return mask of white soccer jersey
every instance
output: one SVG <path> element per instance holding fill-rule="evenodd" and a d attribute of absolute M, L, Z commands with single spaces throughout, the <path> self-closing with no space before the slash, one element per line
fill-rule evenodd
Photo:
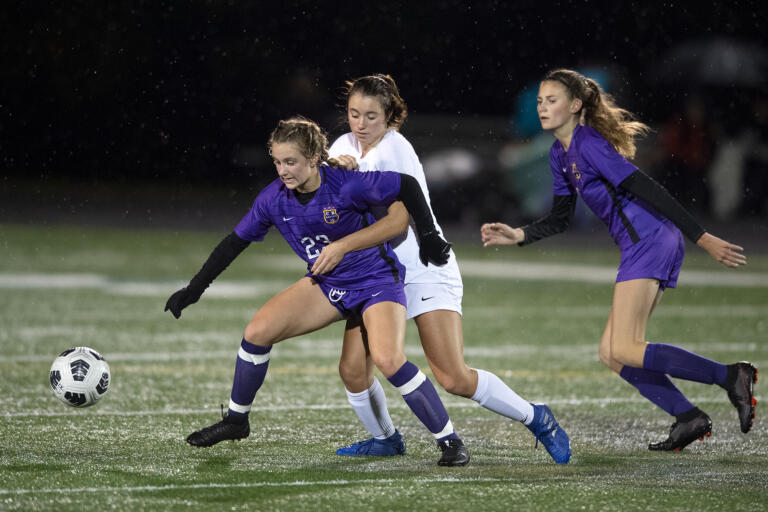
<path fill-rule="evenodd" d="M 374 170 L 398 172 L 412 176 L 417 180 L 429 205 L 430 198 L 422 165 L 412 146 L 405 137 L 396 130 L 390 129 L 376 146 L 368 151 L 365 157 L 361 157 L 362 148 L 352 132 L 338 138 L 329 149 L 330 158 L 345 154 L 355 157 L 359 166 L 359 170 L 364 172 Z M 402 235 L 391 241 L 399 260 L 406 268 L 405 284 L 414 283 L 438 283 L 462 287 L 462 282 L 455 256 L 452 250 L 447 264 L 441 267 L 430 264 L 426 268 L 419 259 L 419 246 L 412 222 L 404 238 Z M 432 213 L 436 228 L 442 233 L 443 232 Z"/>

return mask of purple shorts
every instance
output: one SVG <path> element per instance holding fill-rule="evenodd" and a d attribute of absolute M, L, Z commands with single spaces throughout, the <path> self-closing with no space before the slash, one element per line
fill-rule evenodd
<path fill-rule="evenodd" d="M 684 240 L 679 230 L 672 224 L 662 223 L 655 233 L 626 248 L 622 252 L 616 282 L 620 282 L 644 278 L 657 279 L 661 290 L 676 287 L 678 278 L 684 255 Z"/>
<path fill-rule="evenodd" d="M 394 302 L 407 306 L 403 283 L 397 283 L 385 284 L 363 289 L 343 289 L 335 288 L 323 283 L 318 284 L 328 300 L 338 309 L 345 318 L 361 316 L 368 307 L 381 302 Z"/>

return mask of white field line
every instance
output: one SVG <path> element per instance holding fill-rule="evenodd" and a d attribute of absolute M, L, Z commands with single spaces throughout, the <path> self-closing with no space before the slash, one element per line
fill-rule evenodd
<path fill-rule="evenodd" d="M 362 479 L 358 480 L 295 481 L 289 482 L 266 482 L 190 484 L 151 486 L 99 487 L 60 488 L 20 489 L 0 489 L 0 496 L 5 495 L 69 494 L 85 493 L 150 492 L 176 490 L 216 489 L 280 487 L 327 486 L 375 486 L 383 484 L 404 484 L 407 480 L 385 479 Z M 501 482 L 515 482 L 513 478 L 472 477 L 465 478 L 452 477 L 422 477 L 413 479 L 409 478 L 407 481 L 424 484 L 433 483 L 464 483 Z"/>
<path fill-rule="evenodd" d="M 123 281 L 111 280 L 103 275 L 91 273 L 0 273 L 0 288 L 13 289 L 98 289 L 111 294 L 137 296 L 165 296 L 186 282 L 138 281 Z M 461 265 L 462 274 L 466 277 L 479 277 L 506 280 L 536 280 L 599 283 L 614 283 L 617 269 L 611 266 L 469 260 L 462 260 Z M 744 272 L 740 270 L 727 270 L 709 271 L 683 270 L 680 279 L 680 285 L 702 286 L 768 287 L 768 273 Z M 236 281 L 218 280 L 205 294 L 210 297 L 231 298 L 247 297 L 275 293 L 288 286 L 290 281 L 280 280 Z"/>
<path fill-rule="evenodd" d="M 118 417 L 153 416 L 182 416 L 220 414 L 219 409 L 210 408 L 208 409 L 168 409 L 125 411 L 114 411 L 99 409 L 85 413 L 83 409 L 69 409 L 61 411 L 48 411 L 26 410 L 18 412 L 0 414 L 0 418 L 10 419 L 15 418 L 33 419 L 37 417 L 67 417 L 80 415 Z M 573 398 L 547 399 L 540 402 L 549 405 L 572 405 L 576 406 L 593 405 L 604 407 L 616 404 L 640 404 L 647 403 L 647 399 L 638 396 L 634 397 Z M 351 407 L 347 401 L 335 403 L 325 404 L 298 404 L 253 406 L 250 412 L 304 411 L 313 410 L 346 410 Z M 445 401 L 444 405 L 448 409 L 480 407 L 476 402 L 468 399 L 461 401 Z M 695 397 L 688 400 L 697 403 L 722 403 L 722 398 L 702 397 Z M 389 409 L 408 409 L 407 404 L 400 402 L 388 403 Z"/>
<path fill-rule="evenodd" d="M 107 327 L 98 325 L 97 321 L 105 318 L 114 319 L 114 312 L 102 318 L 94 317 L 95 312 L 90 312 L 88 316 L 78 319 L 69 318 L 70 325 L 59 323 L 55 325 L 31 325 L 5 326 L 5 330 L 0 330 L 0 339 L 12 339 L 19 342 L 34 341 L 44 338 L 73 339 L 99 338 L 106 336 L 121 344 L 134 342 L 135 333 L 113 332 Z M 469 320 L 508 318 L 526 321 L 544 317 L 548 319 L 555 318 L 562 320 L 569 319 L 589 320 L 598 319 L 601 323 L 605 321 L 609 311 L 610 303 L 590 306 L 543 307 L 521 306 L 497 306 L 493 305 L 471 306 L 464 307 L 464 317 Z M 707 319 L 719 318 L 731 320 L 740 319 L 752 321 L 759 319 L 768 318 L 768 305 L 752 304 L 724 305 L 676 305 L 663 303 L 654 311 L 652 319 L 666 318 Z M 175 330 L 171 332 L 153 334 L 152 339 L 156 344 L 179 343 L 189 345 L 190 343 L 225 344 L 229 341 L 236 342 L 230 333 L 219 331 L 193 331 Z M 477 340 L 467 330 L 466 349 L 482 349 Z M 279 349 L 296 347 L 300 339 L 278 345 Z M 308 340 L 307 349 L 319 349 L 317 340 Z M 333 340 L 331 349 L 338 350 L 340 340 Z M 253 311 L 247 311 L 242 317 L 249 317 Z M 125 312 L 120 312 L 120 319 L 125 320 Z M 509 341 L 514 342 L 514 335 L 510 335 Z"/>
<path fill-rule="evenodd" d="M 233 342 L 232 350 L 170 352 L 102 353 L 109 363 L 126 362 L 208 361 L 219 360 L 235 360 L 239 344 Z M 573 356 L 581 354 L 597 354 L 597 346 L 554 346 L 524 345 L 508 345 L 497 347 L 464 347 L 464 356 L 489 357 L 498 357 L 535 354 L 561 355 L 567 353 Z M 312 358 L 327 357 L 338 358 L 341 353 L 341 339 L 326 343 L 321 340 L 299 340 L 307 343 L 285 341 L 275 347 L 271 353 L 271 359 L 277 361 L 281 358 L 291 358 L 300 357 L 305 360 L 309 352 Z M 0 356 L 0 363 L 39 363 L 52 362 L 56 354 L 30 354 L 28 355 L 16 355 Z M 414 345 L 405 347 L 406 356 L 423 356 L 422 346 Z"/>
<path fill-rule="evenodd" d="M 551 318 L 599 318 L 607 320 L 610 309 L 610 299 L 608 295 L 604 303 L 587 306 L 569 305 L 560 307 L 522 306 L 499 306 L 493 305 L 467 306 L 463 308 L 464 317 L 473 319 L 477 317 L 484 318 L 488 317 L 492 318 L 502 316 L 506 318 L 546 317 Z M 721 305 L 671 305 L 662 300 L 660 306 L 654 310 L 652 318 L 665 317 L 707 318 L 716 317 L 732 318 L 737 317 L 768 317 L 768 304 L 764 305 L 757 304 Z"/>
<path fill-rule="evenodd" d="M 611 266 L 518 262 L 507 262 L 472 260 L 461 260 L 460 264 L 461 274 L 466 277 L 481 277 L 497 279 L 518 280 L 549 280 L 600 283 L 615 283 L 617 268 Z M 679 282 L 680 286 L 716 286 L 757 287 L 768 286 L 768 273 L 754 273 L 726 270 L 708 271 L 684 270 L 680 274 Z"/>
<path fill-rule="evenodd" d="M 526 356 L 531 354 L 564 356 L 573 358 L 581 356 L 597 358 L 597 339 L 595 344 L 561 345 L 518 344 L 510 343 L 493 346 L 484 346 L 476 343 L 468 342 L 464 347 L 463 354 L 468 357 L 488 357 L 493 358 Z M 124 362 L 146 362 L 235 360 L 239 344 L 232 338 L 232 348 L 223 350 L 199 350 L 172 352 L 102 352 L 109 363 Z M 305 360 L 309 353 L 311 358 L 328 357 L 339 357 L 341 352 L 341 339 L 317 339 L 299 338 L 284 341 L 274 347 L 271 356 L 276 362 L 283 358 L 291 358 L 300 357 Z M 0 363 L 47 363 L 52 361 L 56 354 L 21 354 L 17 355 L 0 355 Z M 762 348 L 762 344 L 755 342 L 730 342 L 717 347 L 719 351 L 746 353 L 753 353 Z M 404 349 L 407 356 L 423 356 L 422 346 L 410 342 Z M 694 350 L 702 350 L 712 347 L 709 343 L 686 343 L 685 347 Z M 173 341 L 183 342 L 187 339 L 183 334 Z"/>
<path fill-rule="evenodd" d="M 116 295 L 153 297 L 166 296 L 188 283 L 180 281 L 123 281 L 111 280 L 102 275 L 87 273 L 80 274 L 34 273 L 22 273 L 16 274 L 0 273 L 0 289 L 95 289 Z M 234 298 L 249 297 L 276 293 L 288 287 L 293 282 L 284 280 L 268 280 L 240 281 L 236 282 L 223 280 L 215 282 L 206 293 L 206 297 L 219 298 Z"/>

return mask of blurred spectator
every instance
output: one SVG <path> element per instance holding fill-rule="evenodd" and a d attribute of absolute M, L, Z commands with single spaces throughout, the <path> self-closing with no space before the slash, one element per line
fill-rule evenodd
<path fill-rule="evenodd" d="M 499 163 L 504 172 L 505 179 L 500 185 L 504 187 L 516 198 L 516 202 L 523 216 L 528 219 L 541 217 L 551 200 L 552 180 L 549 168 L 549 153 L 553 140 L 552 134 L 542 131 L 539 124 L 539 131 L 537 135 L 526 141 L 512 141 L 503 146 L 498 156 Z"/>
<path fill-rule="evenodd" d="M 757 100 L 751 108 L 754 112 L 754 124 L 733 124 L 735 135 L 723 134 L 709 174 L 711 183 L 716 184 L 712 188 L 712 211 L 717 220 L 731 220 L 738 215 L 744 217 L 765 217 L 768 209 L 768 96 Z"/>
<path fill-rule="evenodd" d="M 710 194 L 707 182 L 707 174 L 712 158 L 714 141 L 710 125 L 706 117 L 706 109 L 699 97 L 693 96 L 687 99 L 683 115 L 676 113 L 664 124 L 659 133 L 659 140 L 662 153 L 661 171 L 660 179 L 669 191 L 686 207 L 699 214 L 707 214 L 710 202 Z"/>
<path fill-rule="evenodd" d="M 768 97 L 764 97 L 758 100 L 755 109 L 755 125 L 747 133 L 748 146 L 744 166 L 743 183 L 744 195 L 741 212 L 746 215 L 759 217 L 768 212 L 767 204 L 768 192 Z"/>
<path fill-rule="evenodd" d="M 709 182 L 714 185 L 711 189 L 711 211 L 715 219 L 726 221 L 733 219 L 740 208 L 743 198 L 743 179 L 745 158 L 750 144 L 747 131 L 733 135 L 725 131 L 720 136 L 709 174 Z"/>
<path fill-rule="evenodd" d="M 495 211 L 499 211 L 509 199 L 502 195 L 504 191 L 494 185 L 502 178 L 497 175 L 496 166 L 487 164 L 484 159 L 474 151 L 459 146 L 435 151 L 424 158 L 423 165 L 426 178 L 431 192 L 430 197 L 432 208 L 441 223 L 462 223 L 469 226 L 473 226 L 485 219 Z"/>

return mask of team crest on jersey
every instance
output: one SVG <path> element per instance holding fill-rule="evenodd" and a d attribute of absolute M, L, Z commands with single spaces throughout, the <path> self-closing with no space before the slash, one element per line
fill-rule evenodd
<path fill-rule="evenodd" d="M 328 224 L 335 224 L 339 219 L 339 215 L 336 208 L 329 208 L 331 207 L 323 209 L 323 215 L 324 221 Z"/>
<path fill-rule="evenodd" d="M 333 303 L 335 303 L 342 299 L 343 297 L 347 292 L 346 290 L 341 290 L 333 288 L 332 287 L 328 294 L 328 296 L 329 300 Z"/>
<path fill-rule="evenodd" d="M 572 173 L 577 181 L 581 179 L 581 175 L 579 171 L 576 166 L 576 163 L 573 163 L 572 166 Z"/>

